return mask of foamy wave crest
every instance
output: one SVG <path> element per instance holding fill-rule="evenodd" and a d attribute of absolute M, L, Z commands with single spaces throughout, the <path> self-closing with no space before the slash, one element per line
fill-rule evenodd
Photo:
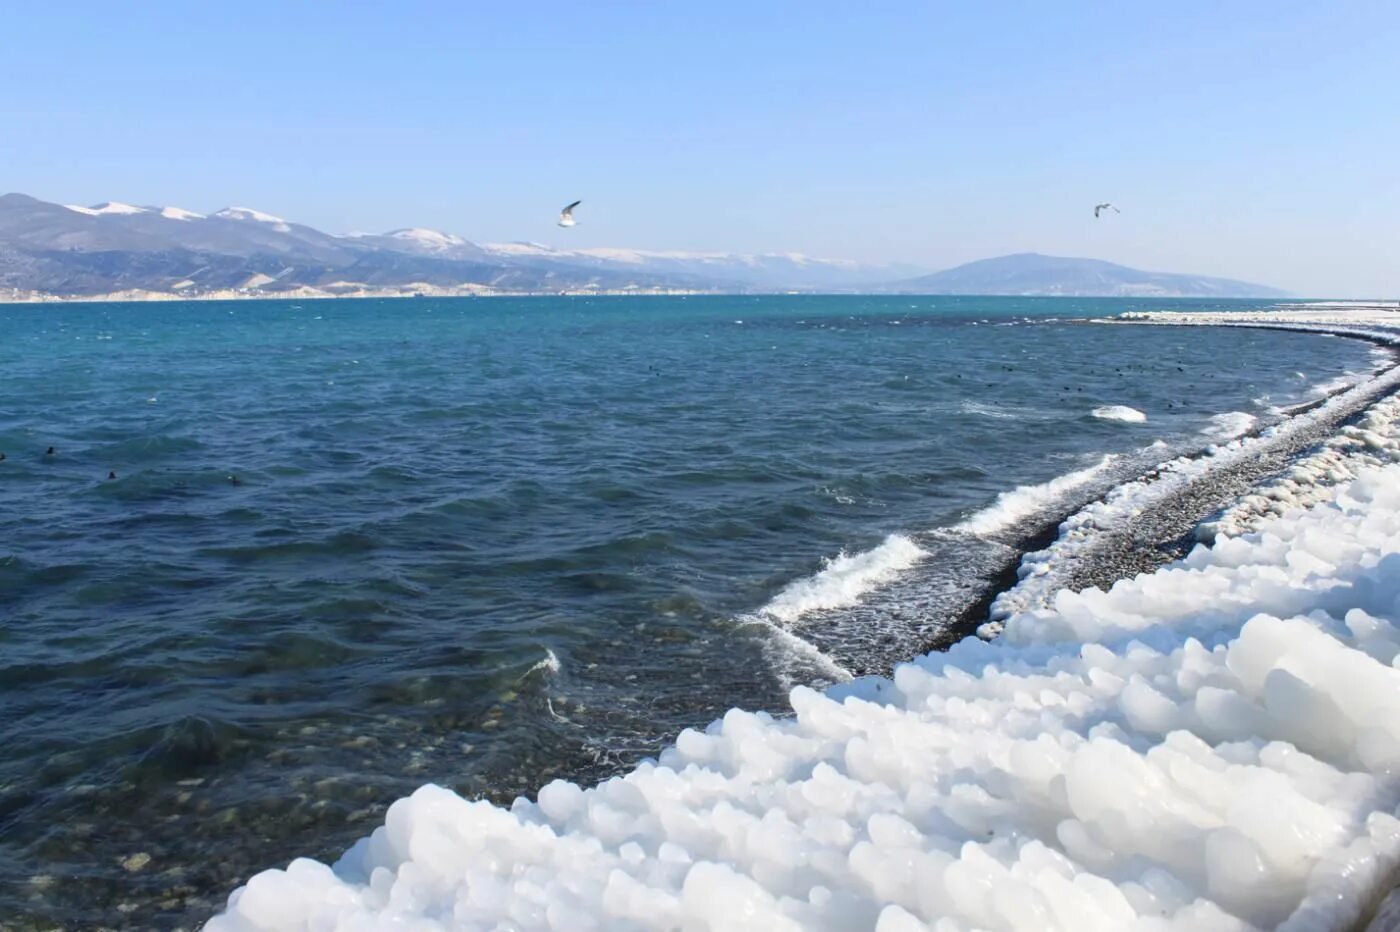
<path fill-rule="evenodd" d="M 1256 417 L 1246 412 L 1237 411 L 1218 414 L 1212 417 L 1209 424 L 1202 432 L 1205 436 L 1219 440 L 1228 440 L 1239 436 L 1251 430 L 1257 421 Z"/>
<path fill-rule="evenodd" d="M 973 401 L 963 401 L 958 409 L 963 413 L 1003 419 L 1014 419 L 1018 416 L 1016 412 L 995 406 Z"/>
<path fill-rule="evenodd" d="M 561 670 L 561 665 L 557 656 L 552 649 L 547 648 L 545 657 L 533 665 L 527 670 L 526 675 L 539 671 L 547 675 L 557 674 Z"/>
<path fill-rule="evenodd" d="M 992 505 L 972 515 L 956 526 L 954 530 L 977 535 L 984 535 L 1004 530 L 1045 509 L 1068 493 L 1080 488 L 1108 469 L 1118 457 L 1114 454 L 1107 454 L 1095 465 L 1068 473 L 1041 484 L 1024 486 L 1000 494 Z"/>
<path fill-rule="evenodd" d="M 826 566 L 817 574 L 792 582 L 760 610 L 760 614 L 785 623 L 792 623 L 811 611 L 840 608 L 856 604 L 865 593 L 891 579 L 926 556 L 926 552 L 909 538 L 893 533 L 878 546 L 870 550 L 849 555 L 844 552 L 826 562 Z"/>
<path fill-rule="evenodd" d="M 1347 372 L 1343 374 L 1311 386 L 1308 391 L 1309 395 L 1316 397 L 1326 397 L 1356 385 L 1366 377 L 1362 374 L 1353 372 Z"/>
<path fill-rule="evenodd" d="M 964 400 L 958 405 L 959 413 L 999 419 L 1044 420 L 1055 416 L 1054 412 L 1032 406 L 995 405 L 969 400 Z"/>
<path fill-rule="evenodd" d="M 812 683 L 814 677 L 836 683 L 849 682 L 854 676 L 834 658 L 824 652 L 814 644 L 806 640 L 771 618 L 760 616 L 749 616 L 746 620 L 759 624 L 771 635 L 769 655 L 774 671 L 786 689 Z"/>
<path fill-rule="evenodd" d="M 1090 414 L 1096 418 L 1126 422 L 1141 423 L 1147 420 L 1146 414 L 1141 411 L 1128 406 L 1120 405 L 1095 407 Z"/>

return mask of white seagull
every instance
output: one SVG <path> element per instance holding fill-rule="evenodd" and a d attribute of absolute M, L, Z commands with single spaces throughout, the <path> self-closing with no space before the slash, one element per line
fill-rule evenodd
<path fill-rule="evenodd" d="M 1094 214 L 1095 218 L 1098 218 L 1103 210 L 1110 209 L 1117 213 L 1121 213 L 1121 211 L 1110 203 L 1102 203 L 1096 205 L 1094 209 Z"/>
<path fill-rule="evenodd" d="M 572 213 L 575 208 L 581 204 L 581 200 L 576 200 L 562 209 L 558 223 L 559 227 L 571 227 L 577 224 Z"/>

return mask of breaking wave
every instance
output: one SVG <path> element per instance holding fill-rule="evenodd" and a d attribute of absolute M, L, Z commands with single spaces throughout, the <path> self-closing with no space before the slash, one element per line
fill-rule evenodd
<path fill-rule="evenodd" d="M 853 554 L 842 553 L 827 560 L 823 569 L 815 574 L 792 582 L 769 601 L 758 613 L 786 624 L 791 624 L 810 612 L 841 608 L 856 604 L 865 593 L 888 581 L 926 556 L 926 552 L 905 535 L 892 534 L 875 548 Z"/>
<path fill-rule="evenodd" d="M 992 505 L 975 513 L 956 526 L 954 530 L 981 536 L 1003 531 L 1050 507 L 1067 494 L 1081 488 L 1105 472 L 1119 457 L 1114 454 L 1107 454 L 1096 464 L 1062 475 L 1043 483 L 1022 486 L 1000 494 Z"/>

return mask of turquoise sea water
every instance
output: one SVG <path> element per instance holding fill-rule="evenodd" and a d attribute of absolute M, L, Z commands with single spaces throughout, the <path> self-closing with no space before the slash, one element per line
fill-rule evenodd
<path fill-rule="evenodd" d="M 733 705 L 782 711 L 789 686 L 879 670 L 912 653 L 985 592 L 1024 536 L 1149 463 L 1214 442 L 1238 411 L 1267 422 L 1341 373 L 1367 370 L 1372 351 L 1358 343 L 1283 332 L 1089 325 L 1074 319 L 1186 302 L 1007 298 L 643 297 L 0 306 L 0 684 L 0 925 L 194 925 L 247 875 L 301 853 L 330 857 L 379 821 L 387 803 L 429 780 L 499 800 L 533 790 L 554 776 L 604 776 Z M 1101 465 L 1107 453 L 1119 457 L 1081 484 L 996 505 L 999 494 Z M 1094 416 L 1114 404 L 1145 412 L 1143 423 Z M 926 555 L 911 567 L 906 544 Z"/>

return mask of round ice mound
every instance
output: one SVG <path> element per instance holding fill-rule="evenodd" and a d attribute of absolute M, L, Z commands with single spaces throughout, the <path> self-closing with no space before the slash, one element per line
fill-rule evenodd
<path fill-rule="evenodd" d="M 1232 439 L 1250 431 L 1258 420 L 1255 416 L 1245 412 L 1235 411 L 1214 415 L 1203 432 L 1208 437 L 1219 440 L 1227 440 Z"/>
<path fill-rule="evenodd" d="M 1099 406 L 1091 412 L 1093 417 L 1109 420 L 1138 423 L 1147 421 L 1147 415 L 1139 410 L 1123 405 Z"/>

